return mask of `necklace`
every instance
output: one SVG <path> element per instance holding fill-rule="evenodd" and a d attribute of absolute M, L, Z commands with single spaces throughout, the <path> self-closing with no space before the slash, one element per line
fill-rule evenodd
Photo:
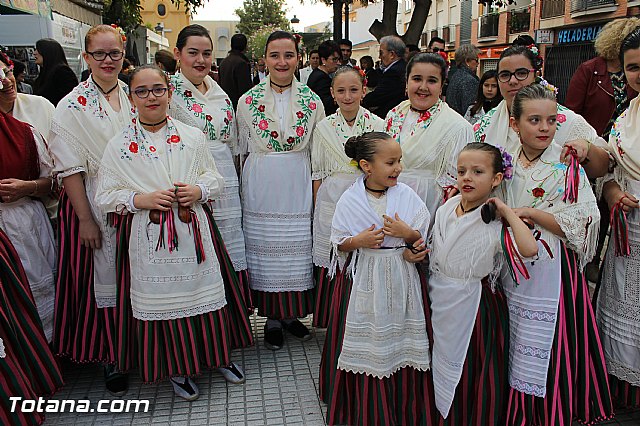
<path fill-rule="evenodd" d="M 387 192 L 388 188 L 382 189 L 383 190 L 373 189 L 367 186 L 366 182 L 366 178 L 364 181 L 364 183 L 365 189 L 373 193 L 380 194 L 384 194 Z"/>
<path fill-rule="evenodd" d="M 544 152 L 543 150 L 539 155 L 538 155 L 532 159 L 530 159 L 527 155 L 523 149 L 521 152 L 524 156 L 527 161 L 531 164 L 535 161 L 539 159 Z"/>
<path fill-rule="evenodd" d="M 479 205 L 474 207 L 467 210 L 466 211 L 462 204 L 460 201 L 459 206 L 463 214 L 469 213 L 474 211 L 475 210 L 481 206 Z"/>
<path fill-rule="evenodd" d="M 276 86 L 279 90 L 279 94 L 280 93 L 284 92 L 285 89 L 291 87 L 292 85 L 293 80 L 289 83 L 284 85 L 280 85 L 274 82 L 275 81 L 270 81 L 270 83 L 272 86 Z"/>
<path fill-rule="evenodd" d="M 204 82 L 204 80 L 199 83 L 197 84 L 195 83 L 191 83 L 196 87 L 200 87 Z"/>
<path fill-rule="evenodd" d="M 94 83 L 102 93 L 105 97 L 108 102 L 110 99 L 110 93 L 114 91 L 118 86 L 118 82 L 110 89 L 107 91 L 105 91 L 94 79 Z"/>
<path fill-rule="evenodd" d="M 139 120 L 139 123 L 142 125 L 150 127 L 155 127 L 168 121 L 166 116 L 164 119 L 156 123 L 146 123 L 141 120 Z"/>
<path fill-rule="evenodd" d="M 357 115 L 351 119 L 345 119 L 347 118 L 343 116 L 343 117 L 348 124 L 353 123 L 357 117 Z"/>
<path fill-rule="evenodd" d="M 429 110 L 428 109 L 424 109 L 424 110 L 417 109 L 412 106 L 410 106 L 410 110 L 419 114 L 422 114 Z"/>

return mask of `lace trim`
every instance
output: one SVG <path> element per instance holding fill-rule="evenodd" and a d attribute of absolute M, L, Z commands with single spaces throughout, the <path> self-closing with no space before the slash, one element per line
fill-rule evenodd
<path fill-rule="evenodd" d="M 80 140 L 72 133 L 63 127 L 54 120 L 51 124 L 51 128 L 50 132 L 58 135 L 72 148 L 81 159 L 86 159 L 88 167 L 87 173 L 91 173 L 92 175 L 96 175 L 100 167 L 101 158 L 95 158 L 88 149 L 84 147 Z"/>
<path fill-rule="evenodd" d="M 0 338 L 0 358 L 4 358 L 6 357 L 6 353 L 4 343 L 2 338 Z"/>
<path fill-rule="evenodd" d="M 404 368 L 412 368 L 421 371 L 428 371 L 430 367 L 429 363 L 424 364 L 419 362 L 410 361 L 406 361 L 388 370 L 372 370 L 360 366 L 350 365 L 344 365 L 339 362 L 338 369 L 355 374 L 359 374 L 368 375 L 380 379 L 389 378 L 398 371 Z"/>
<path fill-rule="evenodd" d="M 549 359 L 550 355 L 550 351 L 539 348 L 518 343 L 518 344 L 514 345 L 514 349 L 519 353 L 524 355 L 541 359 L 545 360 Z"/>
<path fill-rule="evenodd" d="M 95 298 L 97 307 L 100 308 L 109 308 L 116 307 L 117 301 L 117 297 L 100 297 L 96 295 Z"/>
<path fill-rule="evenodd" d="M 305 291 L 314 287 L 315 286 L 312 273 L 310 268 L 310 272 L 302 274 L 298 277 L 294 278 L 279 278 L 273 275 L 271 279 L 264 279 L 256 277 L 255 275 L 251 273 L 251 269 L 249 267 L 250 281 L 250 289 L 266 292 L 300 291 Z"/>
<path fill-rule="evenodd" d="M 640 386 L 640 371 L 632 369 L 612 359 L 607 359 L 607 366 L 609 374 L 611 374 L 624 381 L 636 387 Z"/>
<path fill-rule="evenodd" d="M 280 213 L 260 212 L 256 212 L 245 210 L 243 215 L 247 218 L 251 217 L 255 218 L 266 219 L 289 220 L 294 219 L 311 219 L 311 213 L 295 213 L 291 214 L 287 213 Z"/>
<path fill-rule="evenodd" d="M 277 244 L 260 245 L 247 242 L 245 246 L 247 253 L 256 253 L 263 257 L 270 257 L 274 258 L 279 257 L 289 257 L 302 254 L 306 258 L 310 252 L 312 247 L 312 241 L 302 242 L 297 244 L 291 243 L 285 243 L 281 245 Z"/>
<path fill-rule="evenodd" d="M 510 314 L 518 316 L 522 318 L 544 322 L 549 322 L 551 323 L 556 321 L 556 314 L 543 311 L 537 311 L 528 309 L 518 306 L 510 305 L 509 310 Z"/>
<path fill-rule="evenodd" d="M 73 175 L 79 173 L 86 173 L 86 169 L 85 168 L 80 166 L 76 166 L 62 172 L 57 173 L 56 176 L 59 185 L 62 185 L 62 179 Z"/>
<path fill-rule="evenodd" d="M 182 309 L 168 312 L 143 312 L 132 307 L 133 315 L 137 319 L 146 321 L 163 320 L 171 320 L 180 318 L 191 317 L 219 310 L 228 304 L 224 295 L 221 300 L 213 303 L 186 309 Z"/>
<path fill-rule="evenodd" d="M 546 394 L 546 386 L 539 386 L 535 384 L 525 382 L 521 380 L 513 378 L 510 378 L 510 384 L 512 388 L 518 391 L 522 392 L 526 394 L 531 395 L 542 398 L 544 398 Z"/>

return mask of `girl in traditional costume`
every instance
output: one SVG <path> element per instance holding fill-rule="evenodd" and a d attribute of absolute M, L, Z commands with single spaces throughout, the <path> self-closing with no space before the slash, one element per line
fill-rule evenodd
<path fill-rule="evenodd" d="M 234 319 L 230 324 L 232 328 L 230 332 L 234 349 L 253 344 L 253 338 L 248 312 L 251 298 L 249 289 L 244 235 L 242 229 L 242 213 L 239 189 L 238 176 L 232 154 L 237 152 L 237 131 L 234 112 L 229 97 L 208 74 L 212 63 L 212 41 L 208 32 L 204 27 L 194 24 L 183 28 L 178 35 L 176 47 L 174 51 L 180 62 L 180 70 L 169 79 L 173 90 L 169 112 L 171 117 L 184 123 L 201 129 L 206 136 L 209 149 L 215 161 L 217 169 L 225 180 L 223 192 L 203 207 L 212 211 L 216 226 L 230 257 L 231 264 L 220 260 L 222 274 L 229 275 L 228 282 L 233 286 L 226 288 L 228 308 Z M 233 383 L 244 383 L 244 373 L 238 365 L 232 363 L 229 369 L 220 370 L 226 379 Z"/>
<path fill-rule="evenodd" d="M 583 271 L 585 265 L 594 256 L 600 215 L 590 185 L 574 151 L 569 166 L 559 162 L 562 146 L 553 142 L 559 112 L 554 93 L 538 83 L 521 89 L 513 99 L 511 125 L 522 143 L 515 155 L 516 162 L 513 179 L 505 186 L 505 201 L 522 219 L 531 223 L 539 241 L 539 259 L 534 262 L 524 262 L 531 279 L 515 281 L 513 275 L 503 273 L 502 282 L 507 298 L 510 316 L 509 376 L 510 392 L 507 410 L 507 425 L 537 424 L 546 425 L 569 424 L 575 419 L 587 425 L 613 416 L 613 411 L 603 353 Z"/>
<path fill-rule="evenodd" d="M 32 410 L 28 412 L 21 409 L 22 402 L 26 399 L 33 400 L 55 393 L 63 384 L 62 374 L 55 358 L 48 345 L 25 271 L 23 270 L 19 256 L 6 234 L 0 228 L 0 378 L 0 425 L 30 425 L 43 424 L 45 414 Z M 19 397 L 18 401 L 9 399 Z M 15 409 L 11 409 L 15 403 Z"/>
<path fill-rule="evenodd" d="M 513 156 L 519 151 L 521 143 L 517 134 L 510 125 L 511 108 L 514 97 L 522 88 L 532 84 L 537 80 L 551 90 L 557 90 L 544 80 L 536 78 L 536 73 L 541 69 L 542 61 L 539 55 L 538 49 L 535 45 L 525 46 L 517 45 L 505 49 L 501 55 L 498 65 L 498 83 L 503 99 L 496 107 L 488 112 L 473 127 L 476 141 L 502 146 Z M 588 123 L 584 118 L 558 103 L 556 136 L 554 142 L 562 147 L 568 145 L 561 151 L 563 160 L 567 157 L 570 146 L 575 151 L 580 162 L 589 176 L 594 178 L 604 175 L 608 169 L 609 157 L 605 150 L 607 144 Z"/>
<path fill-rule="evenodd" d="M 365 93 L 364 78 L 359 71 L 351 67 L 341 67 L 336 73 L 332 81 L 331 92 L 339 108 L 336 113 L 327 117 L 319 123 L 314 132 L 311 159 L 314 191 L 313 250 L 313 260 L 316 267 L 316 302 L 314 313 L 313 326 L 325 328 L 328 321 L 329 305 L 331 301 L 333 285 L 327 274 L 330 265 L 331 247 L 330 239 L 331 222 L 337 201 L 344 192 L 356 179 L 362 173 L 350 163 L 350 159 L 344 154 L 344 145 L 348 138 L 372 131 L 384 131 L 384 121 L 359 105 Z"/>
<path fill-rule="evenodd" d="M 331 348 L 323 352 L 322 363 L 331 370 L 335 381 L 328 389 L 328 424 L 412 424 L 429 424 L 427 404 L 429 398 L 427 372 L 430 360 L 424 305 L 425 297 L 417 267 L 405 259 L 405 252 L 421 251 L 423 259 L 426 252 L 422 243 L 430 222 L 430 214 L 424 203 L 412 189 L 397 181 L 400 174 L 402 151 L 396 141 L 383 132 L 371 132 L 349 139 L 345 145 L 345 152 L 364 172 L 338 201 L 332 223 L 331 241 L 334 249 L 334 262 L 340 265 L 329 321 L 326 346 Z"/>
<path fill-rule="evenodd" d="M 640 113 L 640 98 L 634 98 L 625 112 L 616 120 L 609 139 L 609 150 L 617 162 L 614 172 L 604 178 L 603 193 L 611 211 L 612 232 L 604 263 L 600 287 L 597 297 L 596 317 L 600 331 L 609 373 L 609 381 L 616 404 L 622 407 L 640 407 L 640 319 L 637 314 L 640 310 L 640 281 L 637 277 L 640 269 L 640 216 L 638 201 L 640 197 Z M 628 84 L 637 92 L 640 88 L 640 30 L 635 30 L 622 42 L 621 59 Z"/>
<path fill-rule="evenodd" d="M 298 54 L 297 41 L 289 32 L 277 31 L 269 36 L 266 45 L 266 62 L 270 75 L 240 98 L 237 112 L 241 152 L 249 151 L 242 175 L 243 224 L 253 303 L 260 315 L 268 317 L 265 327 L 265 346 L 276 351 L 283 346 L 283 327 L 298 339 L 305 340 L 310 338 L 309 330 L 297 319 L 313 312 L 314 302 L 311 222 L 312 218 L 312 186 L 309 154 L 314 127 L 325 117 L 320 98 L 294 78 Z"/>
<path fill-rule="evenodd" d="M 408 100 L 403 102 L 389 112 L 386 118 L 386 132 L 399 142 L 403 150 L 404 171 L 400 180 L 415 190 L 426 204 L 433 219 L 436 210 L 443 202 L 444 189 L 455 184 L 457 157 L 463 146 L 473 141 L 473 132 L 470 124 L 440 99 L 447 68 L 445 61 L 438 54 L 417 54 L 407 64 L 407 88 Z"/>
<path fill-rule="evenodd" d="M 46 143 L 38 131 L 25 122 L 20 121 L 8 114 L 0 112 L 0 227 L 14 245 L 24 266 L 47 340 L 52 340 L 55 293 L 56 249 L 53 230 L 41 198 L 51 193 L 53 162 Z M 15 86 L 5 74 L 4 70 L 0 70 L 0 89 L 6 84 L 10 90 L 15 90 Z"/>
<path fill-rule="evenodd" d="M 138 114 L 124 130 L 110 141 L 106 147 L 98 179 L 97 202 L 106 213 L 121 214 L 116 251 L 118 262 L 118 369 L 139 368 L 143 382 L 148 383 L 170 378 L 176 395 L 190 401 L 199 397 L 198 388 L 189 377 L 200 374 L 204 368 L 215 368 L 229 365 L 231 347 L 225 285 L 216 254 L 214 218 L 201 206 L 222 191 L 224 180 L 217 171 L 202 131 L 166 116 L 170 96 L 167 76 L 155 65 L 137 68 L 130 76 L 130 99 Z"/>
<path fill-rule="evenodd" d="M 457 182 L 460 194 L 453 197 L 437 210 L 432 232 L 430 247 L 430 272 L 428 288 L 431 310 L 431 322 L 433 338 L 432 364 L 435 404 L 438 411 L 434 424 L 459 425 L 503 425 L 508 392 L 507 375 L 508 310 L 504 293 L 496 284 L 503 265 L 515 256 L 534 257 L 538 251 L 535 239 L 523 221 L 500 200 L 488 198 L 504 179 L 511 179 L 513 168 L 509 154 L 487 144 L 471 143 L 462 150 L 458 159 Z M 480 208 L 486 209 L 492 202 L 505 225 L 487 216 Z M 511 233 L 516 244 L 512 244 Z"/>
<path fill-rule="evenodd" d="M 116 360 L 115 343 L 116 265 L 115 244 L 116 230 L 94 201 L 97 185 L 97 175 L 107 142 L 131 121 L 131 107 L 125 91 L 126 87 L 118 78 L 124 56 L 123 38 L 117 29 L 106 25 L 99 25 L 89 30 L 85 38 L 85 50 L 83 57 L 93 71 L 87 81 L 81 83 L 58 104 L 52 121 L 50 147 L 55 163 L 55 172 L 65 188 L 60 198 L 58 216 L 58 233 L 59 242 L 54 333 L 54 349 L 57 354 L 67 356 L 75 362 L 104 362 L 107 389 L 118 396 L 124 394 L 128 386 L 126 377 L 116 372 L 112 367 Z"/>

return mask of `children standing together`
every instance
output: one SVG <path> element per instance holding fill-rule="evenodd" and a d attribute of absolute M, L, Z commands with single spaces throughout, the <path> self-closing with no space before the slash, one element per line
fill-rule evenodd
<path fill-rule="evenodd" d="M 0 382 L 0 395 L 31 397 L 53 393 L 63 382 L 53 354 L 79 362 L 103 362 L 107 390 L 119 396 L 127 392 L 129 371 L 137 369 L 145 384 L 169 379 L 176 394 L 189 402 L 199 397 L 195 376 L 214 367 L 231 383 L 244 383 L 243 367 L 231 361 L 231 350 L 254 344 L 249 316 L 253 309 L 266 318 L 263 344 L 274 351 L 283 348 L 285 331 L 304 342 L 312 333 L 299 319 L 313 313 L 313 326 L 328 328 L 320 368 L 320 397 L 327 405 L 328 424 L 397 425 L 568 425 L 575 420 L 588 425 L 613 417 L 614 406 L 640 407 L 640 285 L 638 271 L 640 176 L 640 104 L 636 98 L 614 124 L 608 145 L 580 115 L 557 103 L 553 86 L 536 76 L 542 64 L 535 46 L 506 48 L 487 82 L 499 86 L 470 115 L 481 117 L 474 127 L 440 100 L 447 65 L 438 54 L 417 54 L 407 63 L 407 99 L 381 120 L 360 106 L 367 89 L 362 72 L 349 66 L 337 69 L 330 90 L 339 110 L 326 117 L 321 99 L 293 77 L 299 56 L 296 38 L 280 30 L 268 36 L 265 54 L 269 77 L 239 98 L 237 116 L 228 97 L 209 75 L 213 45 L 206 29 L 192 24 L 181 31 L 174 51 L 180 70 L 170 78 L 153 65 L 135 69 L 126 88 L 117 78 L 123 59 L 123 42 L 118 30 L 102 24 L 88 31 L 84 55 L 93 75 L 59 102 L 47 136 L 6 113 L 0 113 L 2 144 L 0 191 L 0 369 L 16 378 Z M 596 187 L 610 206 L 612 231 L 596 304 L 592 307 L 583 269 L 596 252 L 600 214 L 588 179 L 600 178 Z M 622 42 L 621 61 L 629 85 L 640 90 L 640 28 Z M 40 200 L 52 194 L 56 177 L 63 187 L 58 208 L 57 259 L 46 211 Z M 1 402 L 0 423 L 41 423 L 43 418 L 12 413 Z M 5 57 L 0 80 L 3 86 L 16 85 Z M 31 217 L 32 239 L 16 237 L 25 230 L 18 217 Z"/>

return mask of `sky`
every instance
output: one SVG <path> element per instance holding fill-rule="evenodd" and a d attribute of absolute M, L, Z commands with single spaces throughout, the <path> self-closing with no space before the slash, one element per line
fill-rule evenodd
<path fill-rule="evenodd" d="M 286 15 L 290 20 L 295 14 L 301 23 L 295 25 L 294 29 L 301 32 L 305 26 L 309 26 L 318 23 L 332 20 L 332 8 L 323 4 L 317 3 L 310 0 L 304 0 L 303 4 L 298 0 L 285 0 L 288 8 Z M 197 11 L 194 16 L 194 20 L 240 20 L 234 13 L 235 9 L 242 7 L 243 0 L 208 0 L 205 6 Z"/>

